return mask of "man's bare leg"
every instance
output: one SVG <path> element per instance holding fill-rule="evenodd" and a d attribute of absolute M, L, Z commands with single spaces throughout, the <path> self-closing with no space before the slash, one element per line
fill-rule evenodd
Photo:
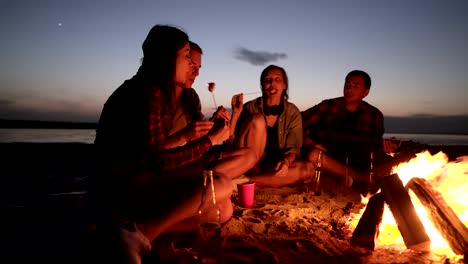
<path fill-rule="evenodd" d="M 363 181 L 363 173 L 356 170 L 350 167 L 346 168 L 346 165 L 339 162 L 327 155 L 327 153 L 322 151 L 322 170 L 330 173 L 344 178 L 346 175 L 346 169 L 348 174 L 348 177 L 352 178 L 347 180 L 351 186 L 352 182 L 351 180 Z M 313 148 L 307 155 L 307 159 L 314 164 L 317 164 L 318 156 L 321 149 Z"/>

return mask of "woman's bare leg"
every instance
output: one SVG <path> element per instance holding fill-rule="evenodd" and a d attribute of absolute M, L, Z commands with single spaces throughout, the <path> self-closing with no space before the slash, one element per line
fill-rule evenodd
<path fill-rule="evenodd" d="M 266 144 L 266 124 L 262 114 L 253 115 L 249 121 L 242 124 L 235 137 L 235 141 L 231 149 L 222 152 L 221 160 L 216 163 L 213 167 L 214 174 L 228 175 L 232 179 L 237 178 L 249 171 L 249 170 L 255 166 L 262 155 Z"/>
<path fill-rule="evenodd" d="M 229 175 L 229 177 L 233 179 L 239 177 L 251 169 L 257 162 L 256 154 L 252 149 L 248 148 L 242 148 L 238 149 L 228 150 L 222 152 L 222 159 L 215 164 L 212 169 L 216 175 Z"/>
<path fill-rule="evenodd" d="M 295 161 L 290 168 L 289 166 L 288 173 L 284 176 L 278 176 L 273 173 L 275 172 L 271 172 L 260 174 L 250 176 L 250 181 L 255 183 L 261 186 L 270 186 L 277 187 L 296 183 L 300 181 L 304 181 L 308 179 L 312 176 L 315 171 L 315 167 L 311 162 L 305 161 Z"/>
<path fill-rule="evenodd" d="M 174 205 L 174 210 L 171 210 L 168 214 L 161 217 L 138 223 L 137 224 L 138 229 L 151 241 L 153 240 L 162 233 L 173 228 L 182 230 L 189 228 L 196 228 L 198 223 L 197 222 L 183 221 L 190 218 L 197 220 L 197 210 L 201 203 L 201 195 L 202 191 L 201 188 L 196 194 L 189 197 L 181 204 Z M 215 187 L 216 195 L 221 214 L 221 222 L 226 221 L 232 216 L 233 209 L 230 200 L 232 192 L 232 181 L 226 177 L 215 177 Z M 170 202 L 170 196 L 167 201 L 154 201 L 157 202 Z M 179 224 L 188 226 L 183 226 L 177 227 L 178 223 Z M 208 190 L 208 196 L 212 191 Z"/>
<path fill-rule="evenodd" d="M 253 150 L 257 161 L 262 157 L 266 144 L 266 122 L 264 116 L 261 114 L 254 114 L 248 122 L 242 124 L 240 130 L 236 133 L 234 145 L 237 148 L 249 148 Z"/>

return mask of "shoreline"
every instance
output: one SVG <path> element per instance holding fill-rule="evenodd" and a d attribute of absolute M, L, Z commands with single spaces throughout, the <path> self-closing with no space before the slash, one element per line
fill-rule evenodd
<path fill-rule="evenodd" d="M 93 144 L 95 139 L 96 129 L 83 127 L 77 128 L 45 128 L 39 127 L 37 128 L 0 128 L 0 144 L 5 143 L 76 143 Z M 416 144 L 421 144 L 443 146 L 468 146 L 468 134 L 449 134 L 413 133 L 407 132 L 405 133 L 387 133 L 383 135 L 383 138 L 388 139 L 395 138 L 399 142 L 410 142 Z"/>
<path fill-rule="evenodd" d="M 443 134 L 468 135 L 468 115 L 441 115 L 443 116 L 433 115 L 405 116 L 395 116 L 385 115 L 385 123 L 386 133 L 397 134 Z M 16 119 L 0 118 L 0 128 L 37 128 L 88 129 L 94 129 L 98 126 L 97 118 L 93 121 L 64 121 Z M 211 114 L 207 113 L 207 117 Z M 433 124 L 439 124 L 436 126 Z"/>

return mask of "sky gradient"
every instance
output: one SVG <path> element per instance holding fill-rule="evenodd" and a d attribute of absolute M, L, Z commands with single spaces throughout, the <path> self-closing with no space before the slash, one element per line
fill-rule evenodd
<path fill-rule="evenodd" d="M 170 24 L 181 28 L 205 50 L 200 75 L 194 85 L 201 99 L 204 113 L 210 113 L 214 106 L 212 98 L 206 87 L 207 82 L 216 81 L 215 99 L 218 105 L 228 106 L 232 95 L 242 92 L 247 93 L 260 91 L 259 79 L 261 71 L 271 63 L 286 68 L 290 81 L 289 90 L 290 100 L 302 111 L 327 98 L 341 96 L 345 76 L 350 70 L 359 69 L 368 72 L 373 82 L 370 94 L 365 100 L 376 106 L 387 116 L 438 115 L 468 115 L 468 15 L 468 0 L 442 1 L 370 1 L 255 1 L 251 0 L 223 1 L 188 0 L 148 1 L 28 1 L 16 0 L 0 2 L 0 118 L 92 122 L 97 121 L 103 105 L 108 97 L 123 81 L 132 77 L 138 69 L 142 55 L 141 45 L 151 27 L 156 24 Z M 257 94 L 244 96 L 246 101 L 256 98 Z"/>

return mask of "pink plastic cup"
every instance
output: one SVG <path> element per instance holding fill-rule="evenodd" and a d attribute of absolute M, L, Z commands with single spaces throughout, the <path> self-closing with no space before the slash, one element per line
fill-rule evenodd
<path fill-rule="evenodd" d="M 253 207 L 254 203 L 255 183 L 239 183 L 241 184 L 237 184 L 239 204 L 241 207 L 248 208 Z"/>

